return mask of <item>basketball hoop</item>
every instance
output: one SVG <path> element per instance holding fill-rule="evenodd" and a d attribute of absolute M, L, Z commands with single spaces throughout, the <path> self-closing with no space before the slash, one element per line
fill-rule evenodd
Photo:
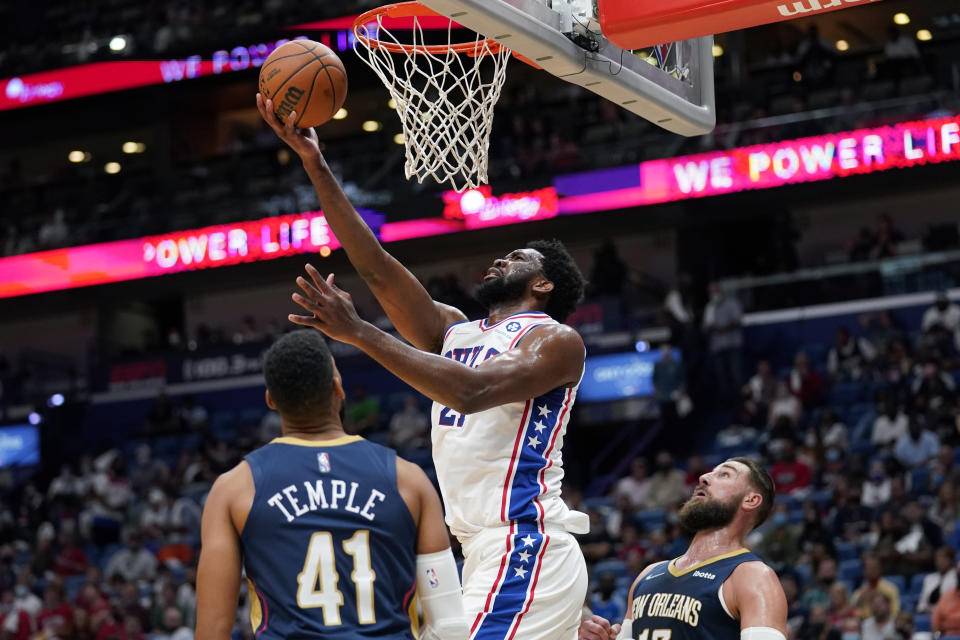
<path fill-rule="evenodd" d="M 361 14 L 353 24 L 357 53 L 378 76 L 389 91 L 402 124 L 405 149 L 405 174 L 407 178 L 415 177 L 420 184 L 429 175 L 439 183 L 448 182 L 459 192 L 488 182 L 488 154 L 493 112 L 505 79 L 506 64 L 512 52 L 495 40 L 476 34 L 472 41 L 453 43 L 453 28 L 460 28 L 454 21 L 414 1 L 387 5 Z M 386 26 L 385 21 L 396 30 L 411 30 L 411 43 L 402 43 Z M 440 43 L 429 43 L 423 22 L 438 23 L 442 28 L 428 30 L 438 35 Z"/>

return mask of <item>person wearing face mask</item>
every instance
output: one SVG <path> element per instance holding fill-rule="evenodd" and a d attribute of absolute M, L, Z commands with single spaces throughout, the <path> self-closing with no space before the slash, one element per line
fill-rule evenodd
<path fill-rule="evenodd" d="M 799 556 L 800 551 L 797 532 L 789 524 L 789 516 L 785 505 L 778 505 L 771 519 L 772 528 L 765 533 L 762 540 L 757 546 L 758 554 L 777 570 L 793 564 Z"/>
<path fill-rule="evenodd" d="M 608 572 L 600 575 L 595 588 L 590 597 L 589 604 L 592 613 L 609 620 L 621 620 L 625 614 L 624 603 L 626 594 L 616 589 L 616 580 L 613 574 Z"/>
<path fill-rule="evenodd" d="M 872 508 L 879 507 L 890 500 L 892 480 L 887 476 L 884 463 L 878 460 L 871 463 L 868 478 L 863 482 L 862 489 L 861 505 Z"/>

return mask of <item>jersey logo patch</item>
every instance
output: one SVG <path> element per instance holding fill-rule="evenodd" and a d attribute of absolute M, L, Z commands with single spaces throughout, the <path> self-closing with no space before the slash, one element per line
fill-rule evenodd
<path fill-rule="evenodd" d="M 715 574 L 704 572 L 698 571 L 694 571 L 692 576 L 703 578 L 710 580 L 714 580 L 716 578 Z"/>
<path fill-rule="evenodd" d="M 513 321 L 506 325 L 506 330 L 510 332 L 517 332 L 521 327 L 521 323 Z"/>
<path fill-rule="evenodd" d="M 439 588 L 439 580 L 435 570 L 432 568 L 427 569 L 426 573 L 428 580 L 429 586 L 434 589 Z"/>
<path fill-rule="evenodd" d="M 644 579 L 646 580 L 650 580 L 660 576 L 664 575 L 664 572 L 663 572 L 648 576 Z"/>
<path fill-rule="evenodd" d="M 330 460 L 329 456 L 327 452 L 322 452 L 317 454 L 318 467 L 320 471 L 325 473 L 331 471 L 331 467 Z"/>

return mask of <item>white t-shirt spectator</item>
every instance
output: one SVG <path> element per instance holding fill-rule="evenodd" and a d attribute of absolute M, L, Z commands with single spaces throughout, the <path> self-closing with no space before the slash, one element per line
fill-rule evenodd
<path fill-rule="evenodd" d="M 860 503 L 864 506 L 870 508 L 875 508 L 884 504 L 890 501 L 892 481 L 888 478 L 884 478 L 879 482 L 875 482 L 871 480 L 864 481 L 862 485 L 862 491 Z"/>
<path fill-rule="evenodd" d="M 151 580 L 155 577 L 157 566 L 157 560 L 150 552 L 142 548 L 135 550 L 124 548 L 117 552 L 109 561 L 104 573 L 104 577 L 109 580 L 113 575 L 118 574 L 130 583 L 142 580 Z"/>
<path fill-rule="evenodd" d="M 925 311 L 922 322 L 922 327 L 923 331 L 927 331 L 933 326 L 938 324 L 946 328 L 948 331 L 953 332 L 960 330 L 960 306 L 951 303 L 942 312 L 935 304 Z"/>
<path fill-rule="evenodd" d="M 650 478 L 645 478 L 639 481 L 630 476 L 626 476 L 617 482 L 611 495 L 614 502 L 621 496 L 625 496 L 634 508 L 638 508 L 643 506 L 646 500 L 649 491 L 650 483 Z"/>
<path fill-rule="evenodd" d="M 865 366 L 874 361 L 877 355 L 876 347 L 868 340 L 862 337 L 858 338 L 852 336 L 843 348 L 835 346 L 830 349 L 828 355 L 827 370 L 833 378 L 842 375 L 852 380 L 858 380 L 863 376 Z"/>
<path fill-rule="evenodd" d="M 391 418 L 389 426 L 390 443 L 399 448 L 405 448 L 425 446 L 429 440 L 429 422 L 427 416 L 416 405 L 408 404 L 401 410 L 394 414 Z"/>
<path fill-rule="evenodd" d="M 939 591 L 938 595 L 942 595 L 957 588 L 958 582 L 958 575 L 955 568 L 951 568 L 944 575 L 937 572 L 930 573 L 925 576 L 923 581 L 920 599 L 917 604 L 917 612 L 922 613 L 932 612 L 935 602 L 931 602 L 931 596 L 935 590 L 939 587 Z"/>
<path fill-rule="evenodd" d="M 826 448 L 836 448 L 844 450 L 848 450 L 848 431 L 846 425 L 838 421 L 828 427 L 822 435 L 823 445 Z M 805 437 L 805 445 L 812 448 L 816 445 L 816 435 L 814 429 L 809 429 Z"/>
<path fill-rule="evenodd" d="M 871 443 L 877 446 L 886 446 L 894 443 L 901 437 L 907 434 L 909 423 L 907 416 L 902 412 L 898 412 L 897 416 L 891 420 L 886 414 L 879 415 L 874 422 L 871 437 Z"/>

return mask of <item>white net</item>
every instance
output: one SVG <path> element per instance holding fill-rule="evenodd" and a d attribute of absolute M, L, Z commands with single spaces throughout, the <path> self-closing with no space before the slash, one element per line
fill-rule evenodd
<path fill-rule="evenodd" d="M 488 182 L 488 155 L 494 108 L 500 96 L 511 51 L 477 34 L 474 41 L 454 45 L 451 40 L 455 24 L 451 21 L 445 30 L 446 44 L 430 44 L 420 20 L 413 16 L 409 42 L 403 43 L 383 25 L 383 15 L 378 14 L 373 22 L 355 25 L 356 51 L 387 87 L 401 121 L 405 146 L 405 173 L 407 180 L 414 176 L 420 184 L 428 175 L 439 183 L 447 182 L 459 192 Z M 443 38 L 444 32 L 432 29 L 430 36 Z"/>

